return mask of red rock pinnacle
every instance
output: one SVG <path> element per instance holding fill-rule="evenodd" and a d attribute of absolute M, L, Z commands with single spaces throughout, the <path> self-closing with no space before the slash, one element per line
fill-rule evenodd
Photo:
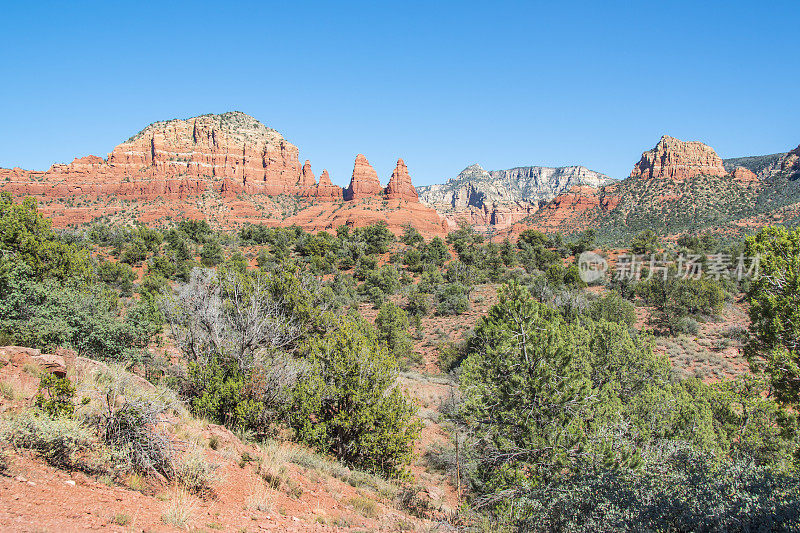
<path fill-rule="evenodd" d="M 301 187 L 312 187 L 316 186 L 316 180 L 311 167 L 310 161 L 306 160 L 302 168 L 298 184 Z"/>
<path fill-rule="evenodd" d="M 368 197 L 380 196 L 383 190 L 380 184 L 376 171 L 372 168 L 367 159 L 364 155 L 358 154 L 356 157 L 353 171 L 349 187 L 345 190 L 344 197 L 345 200 L 353 200 Z"/>
<path fill-rule="evenodd" d="M 418 196 L 416 190 L 413 185 L 406 165 L 402 159 L 398 159 L 397 163 L 389 182 L 385 190 L 385 193 L 388 199 L 402 199 L 408 201 L 418 202 Z"/>
<path fill-rule="evenodd" d="M 316 197 L 320 199 L 341 199 L 343 195 L 343 189 L 340 187 L 333 184 L 327 170 L 323 170 L 317 185 Z"/>

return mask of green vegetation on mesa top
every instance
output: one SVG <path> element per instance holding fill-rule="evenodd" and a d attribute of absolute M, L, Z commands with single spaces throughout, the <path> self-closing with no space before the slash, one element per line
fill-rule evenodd
<path fill-rule="evenodd" d="M 55 233 L 30 200 L 17 205 L 5 194 L 0 199 L 0 334 L 5 342 L 47 348 L 66 345 L 88 356 L 135 367 L 194 413 L 260 440 L 281 433 L 352 465 L 389 477 L 407 479 L 420 424 L 413 402 L 396 385 L 400 367 L 414 362 L 410 329 L 420 330 L 431 315 L 457 316 L 471 308 L 476 283 L 497 283 L 500 298 L 462 339 L 442 346 L 440 365 L 450 373 L 455 392 L 441 409 L 448 429 L 461 446 L 455 455 L 451 445 L 427 450 L 427 460 L 462 479 L 465 496 L 462 520 L 500 530 L 545 531 L 658 531 L 795 530 L 800 527 L 800 455 L 797 436 L 798 370 L 796 319 L 800 232 L 768 228 L 745 242 L 721 243 L 710 234 L 684 237 L 667 247 L 671 253 L 762 253 L 766 277 L 761 281 L 684 277 L 605 280 L 600 295 L 585 290 L 574 256 L 596 247 L 594 230 L 569 238 L 527 230 L 514 242 L 491 243 L 465 224 L 444 238 L 425 239 L 410 226 L 398 240 L 383 224 L 310 234 L 299 228 L 246 227 L 237 233 L 214 232 L 204 221 L 182 221 L 170 228 L 95 226 L 69 232 Z M 2 421 L 3 438 L 67 468 L 93 434 L 137 469 L 180 480 L 189 466 L 174 464 L 153 429 L 152 418 L 170 407 L 137 399 L 98 423 L 83 416 L 68 382 L 47 379 L 32 414 Z M 741 294 L 747 293 L 753 327 L 737 334 L 746 345 L 755 373 L 708 383 L 682 376 L 652 348 L 657 337 L 698 334 L 698 324 L 712 320 Z M 637 254 L 664 249 L 657 233 L 638 233 L 626 246 Z M 158 357 L 146 348 L 167 336 L 181 352 L 179 365 Z M 635 328 L 637 304 L 652 309 L 645 329 Z M 373 326 L 356 311 L 365 302 L 379 310 Z M 194 479 L 208 479 L 203 466 L 194 466 Z"/>

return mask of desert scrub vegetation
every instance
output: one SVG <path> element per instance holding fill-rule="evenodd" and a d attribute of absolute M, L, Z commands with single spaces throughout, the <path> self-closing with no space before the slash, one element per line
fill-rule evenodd
<path fill-rule="evenodd" d="M 512 283 L 501 290 L 499 301 L 478 324 L 461 366 L 460 386 L 463 397 L 452 418 L 474 445 L 468 448 L 464 466 L 474 491 L 473 505 L 488 512 L 495 522 L 524 530 L 559 531 L 593 531 L 610 527 L 597 510 L 610 504 L 591 499 L 607 497 L 621 511 L 604 514 L 623 524 L 652 524 L 653 530 L 694 529 L 701 524 L 716 524 L 710 527 L 724 530 L 730 515 L 692 504 L 710 494 L 718 502 L 726 486 L 739 493 L 727 502 L 733 516 L 755 528 L 775 523 L 784 516 L 795 525 L 800 515 L 800 501 L 794 488 L 799 482 L 796 472 L 796 416 L 767 395 L 764 377 L 740 378 L 707 385 L 692 379 L 674 381 L 667 358 L 652 354 L 653 339 L 631 333 L 628 326 L 581 316 L 569 322 L 555 310 L 534 300 L 527 289 Z M 603 497 L 594 482 L 636 497 L 626 501 L 619 492 Z M 747 517 L 732 511 L 744 502 L 753 502 Z M 779 492 L 778 506 L 770 495 L 779 482 L 790 489 Z M 687 503 L 677 486 L 694 494 Z M 730 477 L 758 481 L 731 484 Z M 653 485 L 656 479 L 669 479 L 665 485 Z"/>
<path fill-rule="evenodd" d="M 294 464 L 314 472 L 335 478 L 356 488 L 363 488 L 372 490 L 382 498 L 393 500 L 398 493 L 401 487 L 397 480 L 391 479 L 362 470 L 349 467 L 331 455 L 324 455 L 302 444 L 269 440 L 259 445 L 263 457 L 262 476 L 272 488 L 278 489 L 282 486 L 284 475 L 287 471 L 288 465 Z"/>
<path fill-rule="evenodd" d="M 197 501 L 190 493 L 183 489 L 175 487 L 172 491 L 168 500 L 165 504 L 162 516 L 162 520 L 165 524 L 173 526 L 179 529 L 189 529 L 196 513 Z"/>
<path fill-rule="evenodd" d="M 194 455 L 178 453 L 174 448 L 166 424 L 166 416 L 185 416 L 185 410 L 176 403 L 174 393 L 151 385 L 117 367 L 98 366 L 72 384 L 65 378 L 60 378 L 44 373 L 41 378 L 43 391 L 51 390 L 46 396 L 41 393 L 32 408 L 23 408 L 7 415 L 0 423 L 0 436 L 14 448 L 35 453 L 51 465 L 119 479 L 156 475 L 172 480 L 194 492 L 208 494 L 213 480 L 213 467 Z M 75 400 L 76 390 L 80 393 L 80 401 Z"/>
<path fill-rule="evenodd" d="M 0 233 L 0 337 L 42 348 L 65 346 L 110 365 L 68 384 L 45 375 L 37 407 L 2 421 L 3 439 L 64 467 L 99 471 L 109 480 L 126 478 L 139 487 L 149 475 L 165 476 L 177 489 L 164 520 L 181 528 L 190 526 L 185 503 L 208 494 L 219 480 L 196 445 L 207 446 L 261 476 L 244 503 L 252 509 L 271 509 L 269 490 L 302 499 L 304 485 L 291 475 L 299 468 L 313 480 L 325 474 L 359 488 L 361 501 L 348 503 L 368 516 L 371 501 L 414 499 L 414 487 L 403 491 L 422 421 L 439 423 L 459 440 L 458 460 L 453 445 L 429 450 L 428 466 L 447 475 L 457 474 L 468 505 L 492 527 L 526 530 L 604 530 L 633 523 L 656 530 L 726 529 L 733 521 L 780 530 L 776 517 L 795 528 L 797 462 L 795 353 L 793 293 L 769 284 L 739 284 L 713 280 L 613 282 L 586 291 L 573 256 L 596 247 L 593 231 L 566 237 L 527 230 L 514 242 L 493 243 L 465 224 L 446 237 L 427 240 L 409 226 L 398 241 L 383 224 L 311 234 L 297 227 L 246 226 L 236 233 L 214 231 L 206 221 L 169 221 L 169 228 L 99 224 L 66 235 L 53 232 L 31 202 L 17 205 L 4 196 L 0 202 L 0 222 L 15 231 Z M 396 378 L 414 347 L 408 330 L 423 323 L 439 346 L 440 364 L 454 390 L 438 411 L 418 411 Z M 744 290 L 755 302 L 752 332 L 732 331 L 712 343 L 701 337 L 725 304 Z M 725 379 L 724 343 L 747 343 L 765 371 L 750 378 Z M 791 236 L 780 233 L 756 237 L 748 246 L 771 257 L 772 276 L 793 271 L 780 261 L 798 255 Z M 260 444 L 262 453 L 248 456 L 190 430 L 206 421 L 224 424 L 243 440 Z M 460 341 L 449 332 L 465 332 L 486 301 L 473 297 L 480 286 L 507 280 L 497 302 Z M 642 253 L 668 246 L 655 232 L 644 232 L 629 245 Z M 651 307 L 656 338 L 636 328 L 636 302 Z M 652 352 L 656 342 L 699 377 L 715 383 L 679 376 L 666 357 Z M 721 249 L 709 239 L 686 237 L 676 245 L 687 250 Z M 166 339 L 178 352 L 153 357 L 146 348 Z M 126 372 L 134 369 L 158 385 L 154 388 Z M 717 512 L 699 502 L 725 499 Z M 97 261 L 90 253 L 99 249 L 107 259 Z M 179 454 L 169 443 L 184 441 Z M 376 319 L 373 327 L 358 311 Z"/>
<path fill-rule="evenodd" d="M 217 272 L 194 270 L 188 283 L 163 296 L 161 308 L 176 341 L 189 361 L 189 377 L 178 388 L 195 413 L 241 431 L 253 431 L 256 438 L 268 437 L 272 428 L 285 422 L 295 431 L 296 438 L 351 464 L 388 475 L 401 475 L 411 456 L 411 446 L 416 434 L 412 404 L 394 385 L 398 365 L 388 346 L 402 347 L 404 338 L 394 324 L 405 315 L 401 309 L 388 307 L 380 322 L 381 338 L 373 326 L 354 316 L 336 316 L 327 310 L 332 303 L 318 283 L 289 268 L 274 272 L 222 270 Z"/>
<path fill-rule="evenodd" d="M 64 468 L 77 468 L 92 471 L 91 466 L 83 461 L 86 454 L 98 450 L 100 444 L 95 434 L 79 420 L 72 418 L 52 418 L 48 415 L 28 411 L 14 415 L 0 423 L 0 436 L 15 449 L 25 449 L 35 452 L 53 466 Z"/>

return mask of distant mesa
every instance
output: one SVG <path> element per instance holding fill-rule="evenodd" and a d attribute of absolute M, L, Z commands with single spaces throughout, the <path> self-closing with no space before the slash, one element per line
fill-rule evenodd
<path fill-rule="evenodd" d="M 791 175 L 800 172 L 800 146 L 790 152 L 759 156 L 754 156 L 726 159 L 722 160 L 711 147 L 703 143 L 695 141 L 685 142 L 665 134 L 654 148 L 645 152 L 630 174 L 634 178 L 683 180 L 700 176 L 724 176 L 729 175 L 738 182 L 747 183 L 765 179 L 777 173 L 784 173 Z"/>

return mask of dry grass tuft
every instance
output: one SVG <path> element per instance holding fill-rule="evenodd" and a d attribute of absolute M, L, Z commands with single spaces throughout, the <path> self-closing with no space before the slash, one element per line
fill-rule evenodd
<path fill-rule="evenodd" d="M 193 518 L 197 505 L 196 500 L 190 495 L 188 491 L 176 487 L 163 511 L 162 520 L 165 524 L 173 526 L 182 529 L 189 529 L 189 525 Z"/>
<path fill-rule="evenodd" d="M 251 488 L 250 493 L 245 500 L 245 507 L 249 510 L 255 510 L 265 512 L 271 512 L 274 508 L 272 495 L 264 483 L 259 480 L 254 482 Z"/>

